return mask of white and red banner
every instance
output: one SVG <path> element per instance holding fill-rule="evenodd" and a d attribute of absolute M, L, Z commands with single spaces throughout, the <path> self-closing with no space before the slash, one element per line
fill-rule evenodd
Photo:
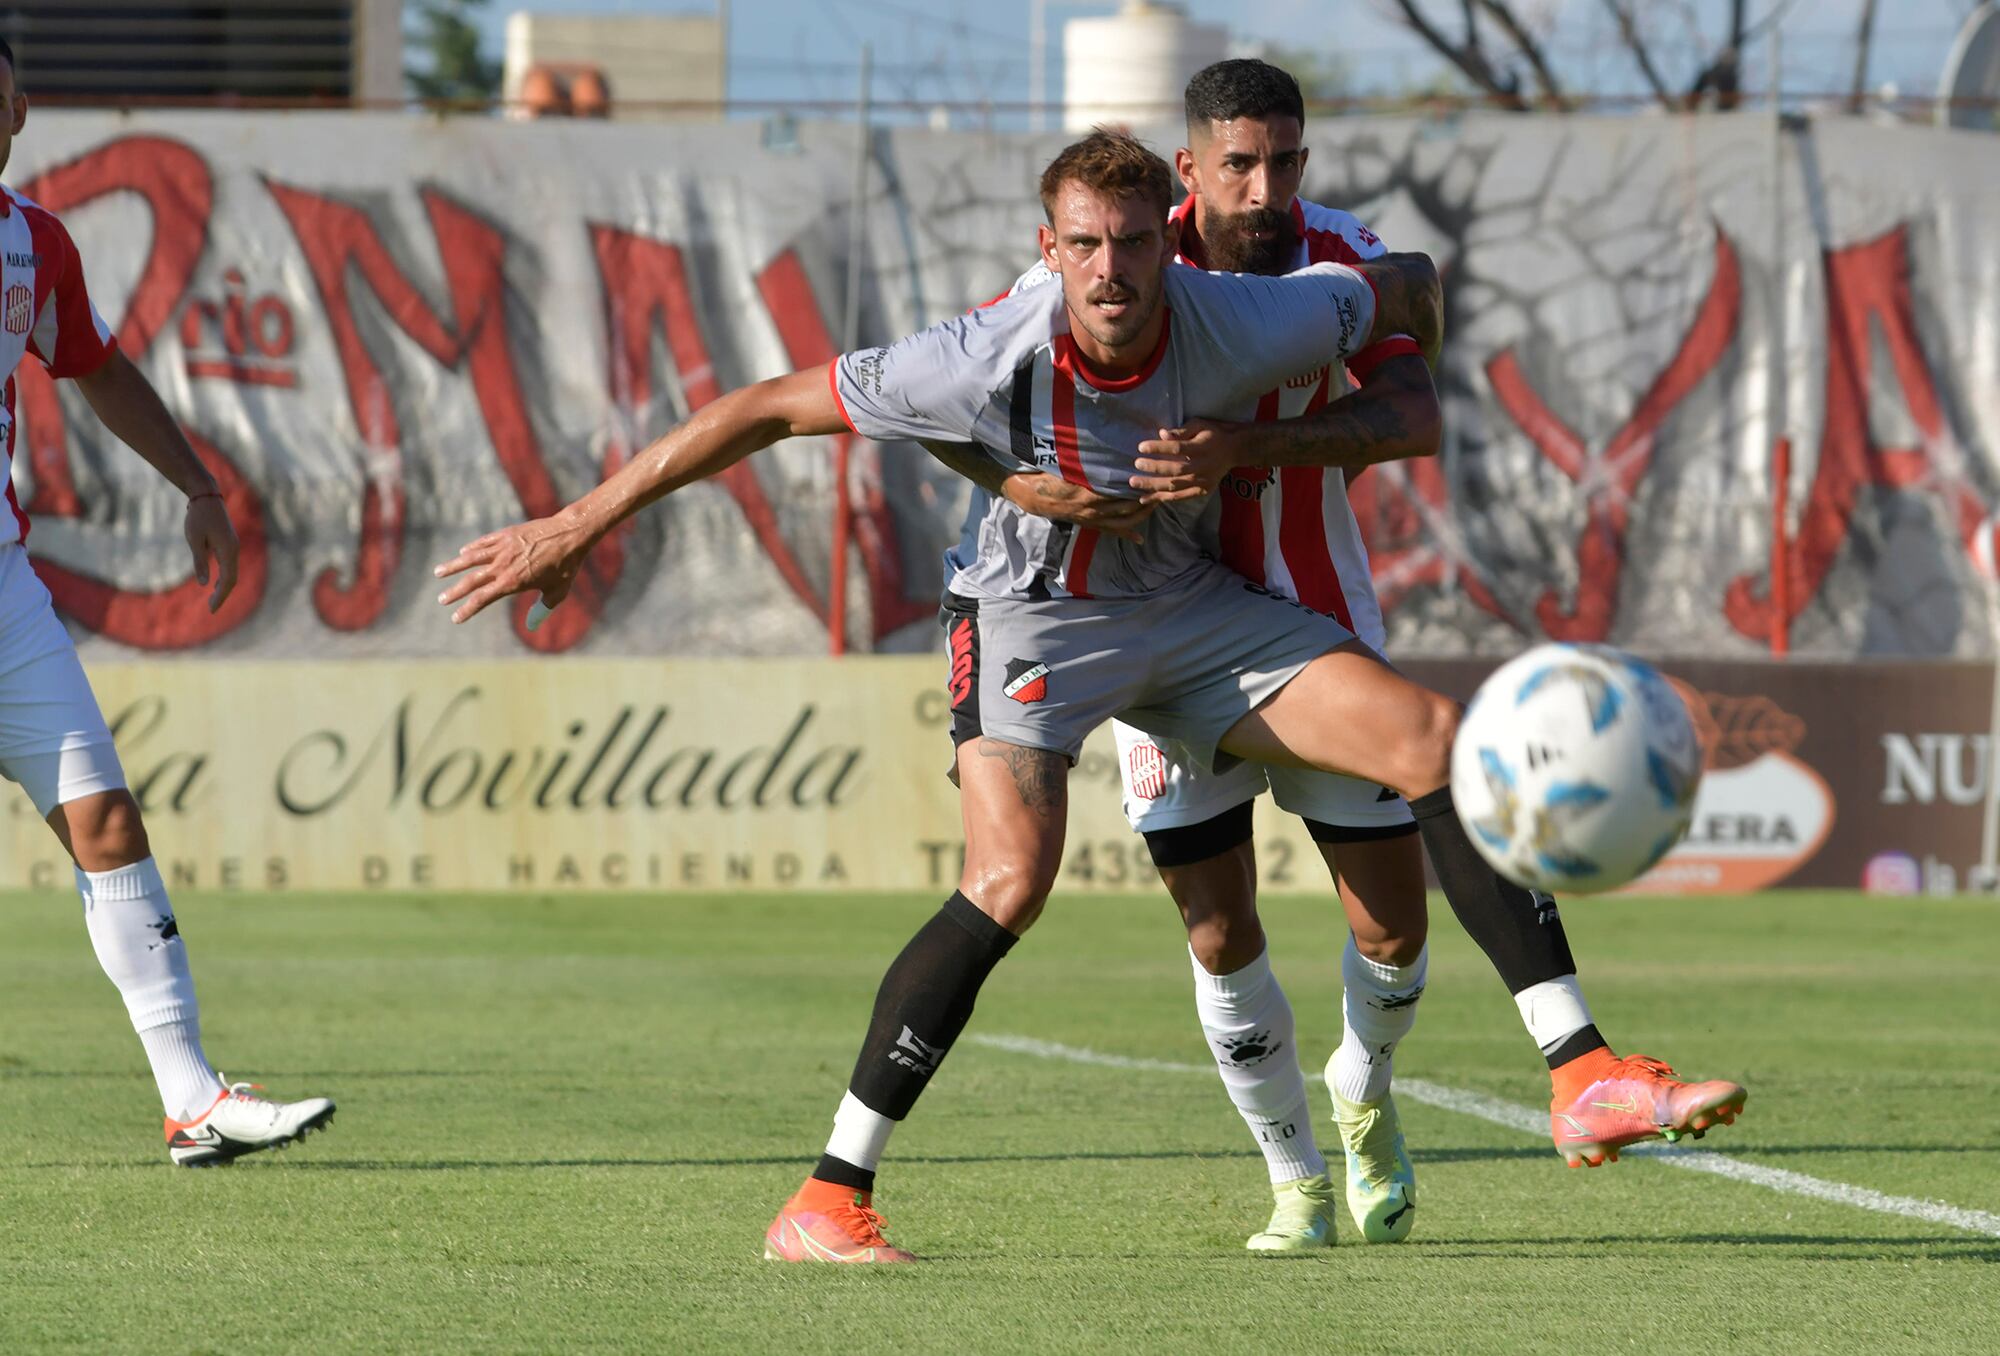
<path fill-rule="evenodd" d="M 39 566 L 89 657 L 167 650 L 262 658 L 488 656 L 576 650 L 611 657 L 823 654 L 837 614 L 854 649 L 935 649 L 939 551 L 955 533 L 964 486 L 913 447 L 852 444 L 845 501 L 833 482 L 837 439 L 794 441 L 652 511 L 599 551 L 571 603 L 530 634 L 521 608 L 454 630 L 434 604 L 429 566 L 479 530 L 560 505 L 723 390 L 832 357 L 839 344 L 849 243 L 861 240 L 860 339 L 878 343 L 1000 291 L 1032 255 L 1036 173 L 1061 139 L 878 131 L 863 213 L 849 211 L 856 133 L 831 125 L 772 140 L 749 122 L 655 128 L 367 115 L 36 112 L 7 177 L 70 224 L 99 307 L 216 469 L 246 544 L 243 585 L 218 616 L 190 578 L 172 493 L 97 427 L 79 400 L 23 367 L 15 473 Z M 1541 634 L 1686 655 L 1755 656 L 1783 621 L 1795 652 L 1823 655 L 1984 655 L 1993 644 L 1965 548 L 2000 500 L 2000 139 L 1831 119 L 1785 135 L 1775 176 L 1771 126 L 1759 117 L 1573 119 L 1492 117 L 1449 122 L 1326 120 L 1311 125 L 1310 196 L 1357 212 L 1394 247 L 1430 250 L 1448 271 L 1447 449 L 1438 459 L 1370 471 L 1353 486 L 1397 655 L 1504 653 Z M 1790 434 L 1789 481 L 1773 484 L 1773 445 Z"/>

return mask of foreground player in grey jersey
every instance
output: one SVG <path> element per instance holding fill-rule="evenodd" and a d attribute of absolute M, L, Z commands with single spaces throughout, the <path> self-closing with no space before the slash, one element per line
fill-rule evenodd
<path fill-rule="evenodd" d="M 1248 583 L 1201 554 L 1195 507 L 1166 505 L 1133 542 L 1060 530 L 1000 502 L 982 526 L 980 555 L 953 584 L 977 603 L 974 674 L 980 728 L 960 762 L 968 854 L 960 888 L 890 967 L 827 1155 L 766 1233 L 766 1255 L 787 1260 L 904 1261 L 910 1254 L 887 1244 L 871 1205 L 874 1170 L 888 1139 L 964 1026 L 985 976 L 1041 912 L 1062 854 L 1068 766 L 1091 728 L 1114 715 L 1185 746 L 1203 764 L 1239 758 L 1353 773 L 1408 797 L 1447 893 L 1506 890 L 1468 842 L 1451 808 L 1446 773 L 1457 705 L 1398 676 L 1339 624 Z M 1265 391 L 1390 332 L 1436 338 L 1439 291 L 1427 259 L 1317 266 L 1278 280 L 1167 268 L 1176 253 L 1169 168 L 1130 138 L 1099 132 L 1069 148 L 1043 174 L 1042 255 L 1062 287 L 1037 289 L 886 347 L 744 389 L 712 403 L 610 480 L 556 515 L 483 536 L 437 570 L 460 578 L 440 596 L 461 623 L 502 597 L 532 589 L 558 604 L 594 543 L 642 506 L 784 437 L 854 429 L 865 437 L 976 441 L 1023 465 L 1048 465 L 1103 492 L 1131 486 L 1140 442 L 1195 417 L 1246 418 Z"/>

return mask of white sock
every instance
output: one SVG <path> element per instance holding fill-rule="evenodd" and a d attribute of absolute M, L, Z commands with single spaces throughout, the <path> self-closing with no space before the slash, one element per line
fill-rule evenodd
<path fill-rule="evenodd" d="M 1576 975 L 1572 974 L 1533 985 L 1516 993 L 1514 997 L 1527 1030 L 1545 1055 L 1556 1051 L 1569 1036 L 1594 1022 Z"/>
<path fill-rule="evenodd" d="M 1260 1145 L 1273 1184 L 1321 1174 L 1327 1165 L 1315 1142 L 1306 1087 L 1296 1054 L 1293 1012 L 1268 963 L 1268 949 L 1247 966 L 1227 975 L 1210 975 L 1190 950 L 1199 1019 L 1229 1096 Z"/>
<path fill-rule="evenodd" d="M 836 1114 L 834 1128 L 824 1152 L 828 1155 L 869 1172 L 876 1170 L 897 1122 L 870 1109 L 849 1091 L 844 1094 Z"/>
<path fill-rule="evenodd" d="M 1413 1027 L 1427 972 L 1427 945 L 1412 964 L 1400 967 L 1381 964 L 1361 955 L 1350 933 L 1343 955 L 1343 1039 L 1333 1062 L 1334 1091 L 1350 1101 L 1373 1102 L 1390 1089 L 1394 1049 Z"/>
<path fill-rule="evenodd" d="M 76 884 L 83 903 L 88 932 L 101 966 L 120 992 L 151 1064 L 166 1116 L 183 1122 L 203 1113 L 224 1090 L 201 1049 L 197 1003 L 185 950 L 158 867 L 151 858 L 106 872 L 76 871 Z"/>

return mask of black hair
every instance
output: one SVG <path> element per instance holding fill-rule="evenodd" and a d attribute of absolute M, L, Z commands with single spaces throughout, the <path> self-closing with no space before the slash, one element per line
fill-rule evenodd
<path fill-rule="evenodd" d="M 10 70 L 17 70 L 15 57 L 12 47 L 4 38 L 0 38 L 0 60 L 3 60 Z"/>
<path fill-rule="evenodd" d="M 1244 58 L 1219 61 L 1198 71 L 1187 83 L 1184 100 L 1186 122 L 1191 131 L 1211 121 L 1226 122 L 1241 118 L 1259 118 L 1290 115 L 1304 125 L 1304 103 L 1298 82 L 1285 70 L 1261 60 Z"/>

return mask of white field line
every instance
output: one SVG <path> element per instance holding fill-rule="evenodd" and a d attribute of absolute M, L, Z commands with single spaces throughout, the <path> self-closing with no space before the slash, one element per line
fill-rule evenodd
<path fill-rule="evenodd" d="M 1672 1167 L 1707 1173 L 1772 1189 L 1879 1213 L 1902 1216 L 2000 1239 L 2000 1215 L 1931 1200 L 1890 1195 L 1863 1187 L 1756 1164 L 1706 1150 L 1648 1143 L 1623 1150 Z M 1546 1113 L 1482 1094 L 1415 1079 L 1396 1079 L 1395 1089 L 1400 1097 L 1478 1118 L 1546 1140 L 1549 1133 Z M 972 1033 L 966 1040 L 986 1047 L 1039 1058 L 1132 1071 L 1214 1076 L 1214 1066 L 1127 1057 L 1025 1037 Z"/>

